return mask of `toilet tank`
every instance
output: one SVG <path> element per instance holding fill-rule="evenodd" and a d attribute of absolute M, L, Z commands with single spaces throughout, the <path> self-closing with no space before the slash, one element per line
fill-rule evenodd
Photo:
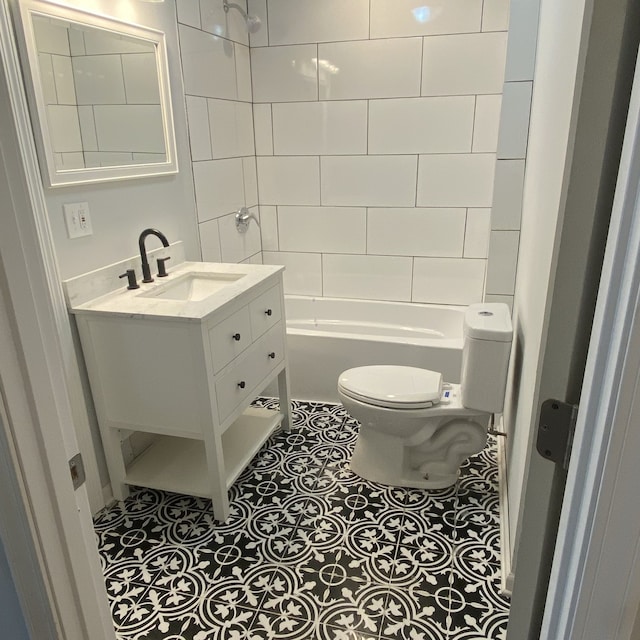
<path fill-rule="evenodd" d="M 464 337 L 461 376 L 461 401 L 463 406 L 470 409 L 492 413 L 501 413 L 504 405 L 507 375 L 513 332 L 509 308 L 503 303 L 480 303 L 470 305 L 465 312 L 464 325 Z"/>

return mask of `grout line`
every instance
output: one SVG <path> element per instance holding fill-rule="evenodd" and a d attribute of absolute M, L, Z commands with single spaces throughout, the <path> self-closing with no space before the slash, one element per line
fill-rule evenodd
<path fill-rule="evenodd" d="M 415 194 L 415 208 L 418 208 L 418 196 L 419 176 L 420 154 L 419 154 L 417 155 L 416 156 L 416 178 L 415 185 L 416 183 Z"/>
<path fill-rule="evenodd" d="M 366 155 L 369 155 L 369 150 L 370 132 L 371 134 L 370 127 L 370 100 L 366 100 L 366 134 L 367 132 L 366 139 Z"/>
<path fill-rule="evenodd" d="M 420 85 L 419 89 L 420 95 L 421 97 L 423 92 L 424 70 L 424 59 L 425 39 L 423 36 L 422 41 L 421 51 L 420 70 Z"/>
<path fill-rule="evenodd" d="M 412 255 L 411 276 L 410 301 L 414 303 L 414 294 L 415 274 L 415 261 L 416 257 Z"/>
<path fill-rule="evenodd" d="M 270 30 L 269 26 L 270 22 L 269 17 L 269 0 L 265 0 L 265 4 L 266 24 L 267 46 L 271 46 L 270 39 Z"/>
<path fill-rule="evenodd" d="M 315 102 L 320 101 L 320 74 L 319 70 L 320 68 L 319 49 L 319 45 L 320 44 L 316 43 L 316 98 Z"/>
<path fill-rule="evenodd" d="M 207 127 L 209 143 L 209 157 L 206 161 L 213 160 L 214 153 L 213 149 L 212 128 L 211 121 L 212 123 L 212 115 L 210 109 L 210 99 L 204 97 L 207 114 Z M 192 160 L 193 163 L 202 161 L 200 160 L 194 161 Z"/>
<path fill-rule="evenodd" d="M 287 100 L 255 101 L 255 104 L 300 104 L 322 102 L 334 103 L 343 102 L 351 102 L 373 100 L 377 101 L 388 100 L 416 100 L 420 99 L 425 100 L 436 100 L 442 98 L 464 98 L 475 97 L 476 95 L 489 96 L 502 96 L 504 92 L 500 92 L 470 93 L 428 95 L 421 95 L 417 93 L 407 94 L 398 94 L 391 96 L 357 96 L 345 98 L 327 98 L 319 100 Z M 229 98 L 222 98 L 207 96 L 200 96 L 197 94 L 186 94 L 196 97 L 208 97 L 212 99 L 227 100 L 234 100 Z M 531 81 L 509 81 L 510 84 L 531 84 Z M 236 102 L 248 102 L 235 99 Z"/>
<path fill-rule="evenodd" d="M 273 103 L 268 103 L 269 109 L 269 115 L 271 123 L 271 156 L 275 156 L 275 141 L 274 124 L 273 107 Z"/>
<path fill-rule="evenodd" d="M 474 30 L 472 31 L 450 32 L 451 33 L 428 34 L 400 35 L 370 38 L 372 37 L 353 38 L 338 40 L 320 40 L 313 42 L 300 42 L 272 43 L 251 48 L 258 49 L 292 47 L 302 47 L 315 44 L 332 45 L 386 41 L 420 39 L 443 38 L 459 36 L 481 35 L 488 34 L 503 34 L 509 32 L 504 30 L 483 31 Z M 200 30 L 210 35 L 214 35 L 209 32 Z M 183 25 L 188 27 L 191 25 Z"/>
<path fill-rule="evenodd" d="M 466 209 L 464 225 L 463 233 L 462 254 L 461 258 L 462 257 L 463 259 L 465 256 L 467 240 L 467 228 L 469 217 L 469 207 L 466 208 Z"/>
<path fill-rule="evenodd" d="M 474 95 L 474 108 L 472 121 L 471 142 L 471 154 L 475 153 L 474 152 L 474 138 L 476 125 L 476 121 L 478 104 L 478 95 Z M 496 154 L 497 156 L 497 151 Z"/>
<path fill-rule="evenodd" d="M 476 157 L 483 156 L 496 156 L 495 152 L 479 152 L 475 153 L 469 152 L 429 152 L 414 151 L 406 153 L 377 153 L 373 154 L 361 153 L 330 154 L 304 153 L 290 154 L 292 153 L 278 154 L 273 154 L 273 157 L 283 158 L 307 158 L 311 157 L 334 158 L 363 158 L 367 157 L 378 158 L 389 158 L 393 157 L 404 158 L 408 158 L 420 156 L 472 156 Z M 250 157 L 248 156 L 232 156 L 228 158 L 213 158 L 214 160 L 221 159 L 232 159 L 236 157 Z M 258 157 L 272 157 L 272 155 L 258 154 Z M 353 206 L 367 206 L 365 205 L 350 205 Z M 481 208 L 491 208 L 486 206 Z M 513 160 L 521 160 L 517 158 Z"/>
<path fill-rule="evenodd" d="M 369 209 L 367 206 L 365 209 L 365 250 L 364 255 L 369 255 L 369 247 L 368 249 L 369 241 L 368 243 L 369 238 L 368 234 L 369 224 Z"/>
<path fill-rule="evenodd" d="M 241 45 L 249 48 L 249 45 L 242 42 L 237 41 L 219 34 L 214 33 L 205 30 L 201 27 L 195 27 L 191 25 L 183 23 L 178 23 L 178 25 L 186 29 L 190 29 L 216 38 L 217 39 L 224 40 L 231 43 Z M 90 54 L 93 55 L 110 55 L 108 54 Z"/>
<path fill-rule="evenodd" d="M 120 72 L 122 77 L 124 97 L 124 105 L 128 104 L 127 89 L 127 84 L 125 81 L 125 75 L 124 68 L 123 55 L 118 53 L 118 57 L 120 61 Z M 53 58 L 52 63 L 53 65 Z"/>

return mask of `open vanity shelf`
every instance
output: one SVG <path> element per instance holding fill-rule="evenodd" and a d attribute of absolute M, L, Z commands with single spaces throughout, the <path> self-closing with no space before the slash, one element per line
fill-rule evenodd
<path fill-rule="evenodd" d="M 229 516 L 228 490 L 272 433 L 280 427 L 288 430 L 291 423 L 282 280 L 282 267 L 262 265 L 232 265 L 182 262 L 162 281 L 142 286 L 139 292 L 125 291 L 115 277 L 120 289 L 95 297 L 96 282 L 113 283 L 112 272 L 121 273 L 129 267 L 126 261 L 100 275 L 90 274 L 90 285 L 81 277 L 65 283 L 68 303 L 76 317 L 102 437 L 114 496 L 121 500 L 128 496 L 130 484 L 211 498 L 216 519 L 223 521 Z M 133 432 L 156 434 L 152 445 L 126 467 L 122 451 L 122 440 Z M 169 288 L 189 279 L 205 287 L 221 281 L 224 285 L 216 293 L 179 300 Z M 277 381 L 280 412 L 252 406 L 253 399 L 273 381 Z M 93 298 L 81 295 L 84 286 L 92 292 Z"/>
<path fill-rule="evenodd" d="M 127 468 L 125 480 L 126 484 L 176 492 L 203 497 L 210 497 L 210 488 L 208 484 L 206 451 L 203 441 L 169 436 L 159 436 L 157 440 Z M 224 474 L 227 489 L 232 485 L 264 443 L 279 426 L 284 418 L 284 413 L 253 407 L 248 407 L 224 433 L 221 438 L 224 466 Z"/>

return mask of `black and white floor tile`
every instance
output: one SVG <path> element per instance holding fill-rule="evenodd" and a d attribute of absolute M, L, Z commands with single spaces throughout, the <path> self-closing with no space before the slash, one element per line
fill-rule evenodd
<path fill-rule="evenodd" d="M 118 638 L 124 640 L 504 640 L 510 603 L 500 590 L 498 489 L 495 442 L 490 442 L 483 452 L 464 463 L 457 486 L 438 491 L 391 488 L 364 481 L 350 471 L 348 464 L 357 433 L 357 424 L 339 405 L 295 402 L 293 430 L 274 434 L 231 489 L 231 517 L 224 523 L 215 522 L 207 500 L 146 489 L 137 490 L 129 499 L 100 513 L 95 520 L 103 570 Z M 261 403 L 268 407 L 275 401 L 262 399 Z"/>

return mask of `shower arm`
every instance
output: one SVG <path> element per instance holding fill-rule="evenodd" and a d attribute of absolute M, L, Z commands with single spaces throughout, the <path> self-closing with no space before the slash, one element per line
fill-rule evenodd
<path fill-rule="evenodd" d="M 229 10 L 231 8 L 237 9 L 243 16 L 246 21 L 249 17 L 247 12 L 245 11 L 243 7 L 236 3 L 232 2 L 228 2 L 228 0 L 223 0 L 223 7 L 226 14 Z"/>

